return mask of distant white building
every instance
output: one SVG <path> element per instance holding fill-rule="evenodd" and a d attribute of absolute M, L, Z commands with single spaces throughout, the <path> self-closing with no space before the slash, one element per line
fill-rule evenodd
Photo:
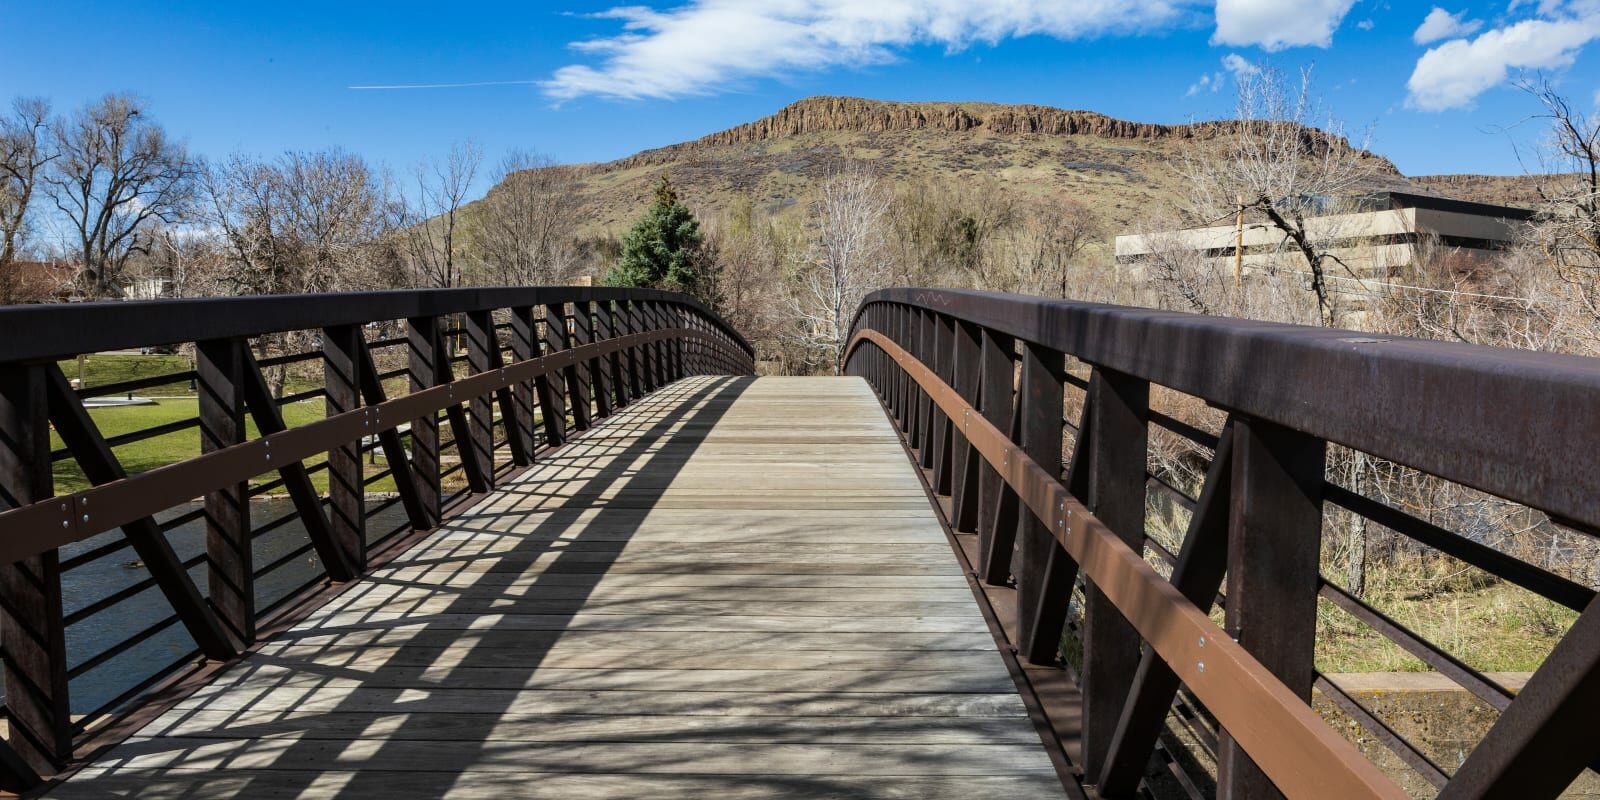
<path fill-rule="evenodd" d="M 138 300 L 152 300 L 166 298 L 172 296 L 172 281 L 166 278 L 156 277 L 139 277 L 130 281 L 126 287 L 124 295 L 127 299 Z"/>
<path fill-rule="evenodd" d="M 1306 230 L 1320 246 L 1362 278 L 1398 277 L 1417 261 L 1424 248 L 1440 248 L 1457 257 L 1480 258 L 1513 242 L 1518 224 L 1532 218 L 1531 210 L 1399 192 L 1384 192 L 1355 198 L 1343 204 L 1354 211 L 1321 215 L 1307 219 Z M 1264 223 L 1248 222 L 1241 231 L 1233 224 L 1115 237 L 1116 263 L 1134 266 L 1160 252 L 1196 251 L 1232 270 L 1238 247 L 1242 242 L 1242 267 L 1245 275 L 1260 269 L 1304 270 L 1304 259 L 1282 232 Z"/>

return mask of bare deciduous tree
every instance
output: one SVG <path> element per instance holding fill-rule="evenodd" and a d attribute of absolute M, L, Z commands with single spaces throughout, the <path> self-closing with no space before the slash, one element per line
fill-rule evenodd
<path fill-rule="evenodd" d="M 18 249 L 28 232 L 29 210 L 42 169 L 54 158 L 47 135 L 47 125 L 50 113 L 49 103 L 39 98 L 19 98 L 14 101 L 11 113 L 0 119 L 0 304 L 14 302 L 15 288 L 18 278 L 14 273 Z"/>
<path fill-rule="evenodd" d="M 152 223 L 175 223 L 189 210 L 193 198 L 197 166 L 181 143 L 174 141 L 148 116 L 143 101 L 129 95 L 110 95 L 54 122 L 54 144 L 58 158 L 44 178 L 55 206 L 68 218 L 79 241 L 80 269 L 76 283 L 79 292 L 95 298 L 122 294 L 122 272 L 131 256 L 148 252 L 152 242 L 149 233 Z"/>
<path fill-rule="evenodd" d="M 1574 107 L 1544 79 L 1520 79 L 1519 86 L 1542 104 L 1549 129 L 1540 159 L 1538 189 L 1544 201 L 1540 216 L 1527 231 L 1527 240 L 1542 254 L 1549 271 L 1557 280 L 1558 298 L 1583 317 L 1579 330 L 1586 332 L 1590 351 L 1600 352 L 1593 335 L 1600 326 L 1600 114 L 1585 114 Z"/>
<path fill-rule="evenodd" d="M 1085 284 L 1095 276 L 1083 274 L 1086 267 L 1077 261 L 1089 246 L 1104 239 L 1105 233 L 1096 214 L 1088 205 L 1073 199 L 1040 198 L 1018 202 L 1007 223 L 991 235 L 995 242 L 980 260 L 987 265 L 983 272 L 974 276 L 976 286 L 987 289 L 1083 299 L 1088 288 Z"/>
<path fill-rule="evenodd" d="M 227 289 L 240 294 L 298 293 L 398 285 L 384 241 L 389 229 L 389 208 L 384 182 L 362 158 L 336 150 L 312 153 L 291 152 L 271 162 L 238 155 L 205 171 L 204 180 L 210 205 L 209 221 L 226 239 L 230 265 L 221 277 Z"/>
<path fill-rule="evenodd" d="M 874 175 L 861 166 L 850 164 L 821 182 L 810 210 L 811 245 L 797 268 L 790 304 L 799 325 L 796 337 L 802 348 L 810 354 L 811 363 L 828 365 L 836 374 L 842 369 L 842 357 L 854 311 L 866 294 L 881 286 L 887 274 L 885 224 L 891 198 Z"/>
<path fill-rule="evenodd" d="M 577 225 L 576 171 L 571 167 L 559 166 L 545 158 L 525 151 L 512 151 L 498 164 L 494 185 L 484 199 L 473 206 L 466 235 L 487 280 L 506 285 L 535 285 L 561 283 L 570 279 L 579 257 L 575 233 Z"/>
<path fill-rule="evenodd" d="M 423 283 L 431 287 L 446 288 L 460 285 L 461 277 L 458 262 L 457 236 L 461 212 L 482 160 L 481 149 L 471 140 L 452 145 L 443 162 L 429 159 L 416 166 L 417 202 L 406 220 L 406 241 L 413 268 Z"/>
<path fill-rule="evenodd" d="M 1309 226 L 1307 221 L 1325 211 L 1330 203 L 1350 193 L 1374 173 L 1375 160 L 1364 148 L 1349 145 L 1341 122 L 1320 110 L 1314 94 L 1310 69 L 1300 72 L 1298 83 L 1290 83 L 1277 70 L 1266 68 L 1239 77 L 1236 119 L 1226 127 L 1216 141 L 1185 148 L 1181 170 L 1189 191 L 1190 212 L 1198 223 L 1214 224 L 1241 211 L 1282 234 L 1282 246 L 1303 257 L 1322 326 L 1336 325 L 1335 306 L 1326 280 L 1330 266 L 1342 263 L 1329 251 L 1334 232 Z"/>

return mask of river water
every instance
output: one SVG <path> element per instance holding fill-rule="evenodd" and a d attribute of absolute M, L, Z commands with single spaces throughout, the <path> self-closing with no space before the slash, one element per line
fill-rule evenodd
<path fill-rule="evenodd" d="M 72 714 L 83 714 L 92 711 L 195 648 L 193 641 L 179 622 L 73 679 L 70 688 Z M 66 641 L 69 665 L 78 665 L 173 613 L 159 587 L 152 586 L 67 628 Z M 67 614 L 150 577 L 130 547 L 70 570 L 63 578 L 64 609 Z M 257 611 L 286 596 L 323 571 L 314 551 L 308 552 L 256 580 Z M 256 539 L 252 545 L 255 568 L 260 569 L 309 542 L 298 518 Z M 204 520 L 197 519 L 168 532 L 168 538 L 181 561 L 205 552 Z M 286 498 L 254 500 L 251 504 L 251 523 L 254 528 L 293 512 L 292 502 Z M 386 534 L 405 521 L 404 509 L 397 503 L 368 520 L 369 539 Z M 118 529 L 60 548 L 63 559 L 122 538 Z M 207 590 L 207 566 L 203 562 L 188 571 L 203 596 Z M 171 519 L 193 510 L 197 505 L 188 505 L 166 512 L 160 519 Z M 369 507 L 378 503 L 378 499 L 368 499 Z"/>

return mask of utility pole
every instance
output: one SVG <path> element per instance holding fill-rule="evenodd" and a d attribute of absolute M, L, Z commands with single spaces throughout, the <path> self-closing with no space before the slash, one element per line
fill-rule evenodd
<path fill-rule="evenodd" d="M 1236 220 L 1234 268 L 1233 272 L 1234 282 L 1234 313 L 1237 314 L 1241 305 L 1242 281 L 1243 232 L 1244 226 L 1243 216 L 1245 207 L 1242 195 L 1236 195 Z"/>

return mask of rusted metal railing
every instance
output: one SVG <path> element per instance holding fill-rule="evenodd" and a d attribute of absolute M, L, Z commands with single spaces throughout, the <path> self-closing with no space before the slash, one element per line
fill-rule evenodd
<path fill-rule="evenodd" d="M 1333 446 L 1543 512 L 1548 525 L 1576 537 L 1600 531 L 1600 362 L 1581 358 L 973 291 L 896 289 L 872 293 L 857 310 L 846 369 L 873 385 L 926 472 L 930 492 L 948 497 L 947 517 L 1023 666 L 1035 696 L 1080 779 L 1105 798 L 1133 796 L 1154 754 L 1170 757 L 1159 737 L 1171 711 L 1196 745 L 1213 752 L 1218 797 L 1403 797 L 1407 794 L 1310 706 L 1314 687 L 1443 797 L 1555 797 L 1600 754 L 1590 727 L 1600 704 L 1600 608 L 1590 587 L 1328 479 L 1326 467 Z M 1341 509 L 1580 614 L 1524 688 L 1516 694 L 1320 573 L 1325 506 Z M 1319 601 L 1347 613 L 1500 712 L 1497 722 L 1458 765 L 1432 756 L 1315 669 Z M 1207 457 L 1198 491 L 1189 492 L 1149 470 L 1151 433 L 1180 438 Z M 1181 547 L 1165 547 L 1147 533 L 1147 510 L 1159 496 L 1188 512 Z M 1152 403 L 1152 389 L 1209 407 L 1210 425 L 1178 418 Z M 1205 793 L 1192 774 L 1177 782 L 1196 797 Z M 1224 607 L 1224 625 L 1210 619 L 1216 606 Z"/>
<path fill-rule="evenodd" d="M 646 290 L 508 287 L 501 288 L 255 297 L 0 308 L 0 653 L 4 667 L 6 741 L 0 744 L 0 788 L 20 791 L 125 734 L 153 689 L 199 682 L 305 611 L 327 585 L 357 578 L 595 421 L 678 378 L 699 374 L 748 374 L 753 370 L 752 349 L 727 323 L 686 295 Z M 84 399 L 191 384 L 197 414 L 132 431 L 102 432 Z M 93 387 L 74 387 L 59 363 L 82 353 L 185 347 L 195 366 Z M 124 464 L 120 448 L 178 436 L 199 453 L 160 464 Z M 270 521 L 252 521 L 252 499 L 270 492 L 286 493 L 294 509 Z M 88 707 L 73 700 L 81 681 L 114 673 L 115 683 Z M 307 540 L 257 564 L 262 541 L 286 530 Z M 313 388 L 276 392 L 266 376 L 270 370 L 298 371 Z M 89 486 L 57 495 L 57 471 L 78 474 Z M 152 618 L 126 612 L 134 600 L 166 610 Z M 173 531 L 202 527 L 204 540 L 178 542 Z M 368 489 L 382 481 L 393 483 L 393 496 L 379 501 Z M 112 561 L 130 559 L 132 569 L 105 578 Z M 382 455 L 387 468 L 370 473 L 362 462 Z M 296 407 L 321 398 L 323 408 Z M 326 473 L 325 493 L 313 480 Z"/>

